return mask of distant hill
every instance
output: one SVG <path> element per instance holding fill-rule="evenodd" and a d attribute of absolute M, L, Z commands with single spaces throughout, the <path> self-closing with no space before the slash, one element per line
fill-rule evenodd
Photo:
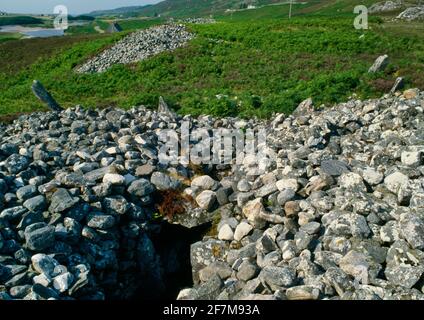
<path fill-rule="evenodd" d="M 88 14 L 92 16 L 116 16 L 120 15 L 127 16 L 155 16 L 159 15 L 176 17 L 195 16 L 201 16 L 223 12 L 228 9 L 238 9 L 247 8 L 249 5 L 254 6 L 259 6 L 276 3 L 286 2 L 288 1 L 276 0 L 165 0 L 154 5 L 140 6 L 125 7 L 109 10 L 95 11 Z"/>
<path fill-rule="evenodd" d="M 99 10 L 88 13 L 87 15 L 95 17 L 102 16 L 130 16 L 139 15 L 140 12 L 152 6 L 153 5 L 147 5 L 145 6 L 134 6 L 122 7 L 114 9 L 106 10 Z"/>
<path fill-rule="evenodd" d="M 165 0 L 153 5 L 124 7 L 111 10 L 95 11 L 89 14 L 92 16 L 122 16 L 126 17 L 133 16 L 147 16 L 151 17 L 160 15 L 167 17 L 197 17 L 211 15 L 221 14 L 230 9 L 238 10 L 250 7 L 260 7 L 268 5 L 281 4 L 287 4 L 289 0 Z M 354 7 L 359 4 L 358 0 L 293 0 L 293 3 L 301 3 L 305 4 L 304 8 L 301 13 L 307 14 L 314 13 L 320 14 L 321 13 L 352 12 Z M 419 0 L 403 0 L 403 7 L 407 7 L 421 2 Z M 363 0 L 359 3 L 369 7 L 377 2 L 382 2 L 378 0 Z"/>
<path fill-rule="evenodd" d="M 1 17 L 0 18 L 0 26 L 11 25 L 26 25 L 43 24 L 43 20 L 36 18 L 28 16 L 3 16 Z"/>

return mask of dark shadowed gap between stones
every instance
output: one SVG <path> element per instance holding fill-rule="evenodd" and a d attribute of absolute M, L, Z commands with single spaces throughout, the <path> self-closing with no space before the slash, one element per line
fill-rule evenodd
<path fill-rule="evenodd" d="M 156 251 L 160 257 L 163 272 L 164 288 L 159 286 L 154 280 L 144 279 L 132 298 L 132 300 L 175 300 L 182 289 L 193 286 L 192 269 L 190 257 L 190 248 L 193 243 L 203 240 L 204 235 L 211 229 L 211 223 L 209 223 L 196 227 L 190 229 L 179 225 L 169 223 L 165 221 L 161 223 L 161 231 L 150 237 L 154 245 Z"/>

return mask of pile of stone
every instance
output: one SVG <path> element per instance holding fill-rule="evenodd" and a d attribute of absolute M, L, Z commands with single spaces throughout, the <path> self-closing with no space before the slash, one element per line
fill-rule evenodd
<path fill-rule="evenodd" d="M 128 64 L 138 62 L 150 57 L 166 51 L 172 51 L 184 45 L 195 36 L 188 32 L 183 25 L 175 24 L 167 24 L 135 32 L 127 36 L 111 47 L 82 65 L 76 68 L 76 72 L 81 73 L 95 73 L 104 72 L 116 64 Z"/>
<path fill-rule="evenodd" d="M 408 8 L 404 11 L 398 15 L 397 19 L 399 19 L 409 21 L 421 20 L 424 19 L 424 6 L 415 6 L 417 7 L 412 7 Z"/>
<path fill-rule="evenodd" d="M 379 2 L 374 4 L 368 9 L 369 13 L 380 13 L 393 11 L 398 10 L 402 8 L 402 2 L 399 0 L 395 1 L 393 1 Z"/>
<path fill-rule="evenodd" d="M 140 288 L 160 293 L 167 289 L 166 279 L 180 264 L 177 245 L 163 253 L 154 242 L 162 226 L 157 222 L 163 195 L 175 195 L 175 202 L 185 198 L 183 213 L 163 216 L 168 222 L 192 228 L 213 222 L 212 230 L 190 248 L 194 287 L 181 290 L 178 299 L 422 299 L 424 264 L 424 92 L 411 89 L 375 100 L 354 100 L 323 110 L 315 110 L 311 99 L 301 104 L 293 115 L 276 114 L 271 120 L 179 116 L 170 111 L 162 99 L 157 112 L 139 106 L 127 111 L 116 109 L 88 110 L 78 107 L 62 111 L 25 115 L 0 129 L 0 299 L 125 299 L 133 297 Z M 196 129 L 267 129 L 267 152 L 276 156 L 265 159 L 249 156 L 241 163 L 195 166 L 189 163 L 163 163 L 158 159 L 167 141 L 162 134 L 168 128 L 181 132 L 182 123 L 187 121 Z M 192 147 L 201 142 L 193 138 L 190 142 Z"/>
<path fill-rule="evenodd" d="M 312 112 L 310 101 L 302 105 L 295 116 L 278 115 L 269 123 L 268 144 L 278 156 L 276 162 L 261 166 L 264 171 L 258 171 L 258 164 L 248 160 L 241 166 L 232 168 L 233 174 L 220 182 L 231 189 L 230 203 L 220 208 L 221 219 L 215 237 L 206 237 L 191 247 L 194 287 L 182 290 L 178 299 L 355 299 L 424 299 L 424 218 L 423 214 L 424 202 L 424 93 L 417 90 L 407 90 L 403 94 L 387 95 L 381 99 L 365 101 L 353 100 L 325 110 Z"/>

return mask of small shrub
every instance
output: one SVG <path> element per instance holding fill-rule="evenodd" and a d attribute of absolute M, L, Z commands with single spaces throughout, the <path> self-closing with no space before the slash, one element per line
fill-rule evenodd
<path fill-rule="evenodd" d="M 179 191 L 175 190 L 166 190 L 158 192 L 157 207 L 158 211 L 161 216 L 171 219 L 176 215 L 185 214 L 187 205 L 191 205 L 194 203 L 194 199 L 187 195 L 183 194 Z"/>

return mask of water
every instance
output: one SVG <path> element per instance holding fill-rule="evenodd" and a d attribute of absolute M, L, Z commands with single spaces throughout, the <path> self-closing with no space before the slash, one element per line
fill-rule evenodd
<path fill-rule="evenodd" d="M 46 28 L 30 27 L 25 27 L 17 25 L 8 25 L 10 26 L 6 26 L 0 27 L 0 32 L 9 33 L 20 33 L 26 37 L 29 38 L 33 38 L 37 37 L 41 38 L 57 36 L 64 36 L 64 31 L 59 29 Z"/>
<path fill-rule="evenodd" d="M 64 35 L 64 31 L 60 29 L 42 29 L 44 30 L 40 30 L 28 31 L 22 33 L 25 35 L 31 38 L 37 37 L 42 38 L 58 36 L 62 36 Z"/>

